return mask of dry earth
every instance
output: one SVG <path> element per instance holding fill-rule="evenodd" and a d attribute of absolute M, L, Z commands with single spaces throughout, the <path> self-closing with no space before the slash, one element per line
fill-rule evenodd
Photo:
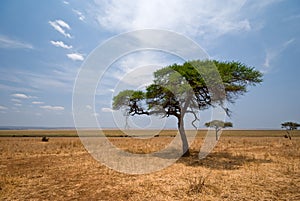
<path fill-rule="evenodd" d="M 154 173 L 143 175 L 130 175 L 114 171 L 101 164 L 92 158 L 83 147 L 79 138 L 73 137 L 50 137 L 49 142 L 41 142 L 41 137 L 0 137 L 0 200 L 129 200 L 243 200 L 300 200 L 300 137 L 295 137 L 291 140 L 281 137 L 233 137 L 223 136 L 213 151 L 203 161 L 196 158 L 204 138 L 198 137 L 191 147 L 192 151 L 192 156 L 180 159 L 170 167 Z M 146 153 L 162 148 L 171 141 L 172 137 L 158 137 L 147 140 L 139 140 L 131 138 L 109 138 L 113 143 L 122 149 L 132 152 Z"/>

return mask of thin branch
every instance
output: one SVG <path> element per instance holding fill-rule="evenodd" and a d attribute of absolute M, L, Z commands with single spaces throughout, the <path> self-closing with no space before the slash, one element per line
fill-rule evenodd
<path fill-rule="evenodd" d="M 198 129 L 196 125 L 194 124 L 196 121 L 200 121 L 200 120 L 197 116 L 195 112 L 191 110 L 192 111 L 188 110 L 190 111 L 186 111 L 186 113 L 190 113 L 194 115 L 194 119 L 191 124 L 192 124 L 193 127 L 197 130 Z"/>

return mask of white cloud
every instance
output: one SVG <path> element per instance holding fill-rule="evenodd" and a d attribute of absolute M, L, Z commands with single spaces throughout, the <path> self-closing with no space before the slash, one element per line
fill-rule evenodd
<path fill-rule="evenodd" d="M 112 112 L 114 111 L 110 108 L 103 107 L 101 110 L 103 112 Z"/>
<path fill-rule="evenodd" d="M 32 49 L 34 48 L 33 45 L 30 44 L 25 42 L 12 39 L 6 36 L 0 35 L 0 48 L 13 48 L 11 49 L 15 48 L 18 49 L 16 48 L 25 49 Z"/>
<path fill-rule="evenodd" d="M 64 4 L 68 5 L 71 4 L 67 1 L 63 1 Z"/>
<path fill-rule="evenodd" d="M 58 47 L 60 47 L 66 49 L 70 49 L 73 47 L 68 45 L 67 45 L 62 41 L 52 41 L 51 39 L 50 43 L 55 46 Z"/>
<path fill-rule="evenodd" d="M 60 111 L 64 110 L 64 107 L 60 106 L 54 106 L 47 105 L 43 106 L 40 106 L 40 108 L 48 110 L 56 111 Z"/>
<path fill-rule="evenodd" d="M 285 48 L 291 44 L 295 41 L 295 38 L 291 38 L 290 40 L 284 42 L 283 44 L 283 48 Z"/>
<path fill-rule="evenodd" d="M 272 63 L 276 58 L 280 56 L 280 55 L 288 46 L 292 44 L 295 40 L 296 39 L 292 38 L 284 42 L 278 47 L 268 48 L 270 49 L 265 50 L 266 54 L 263 64 L 263 69 L 261 70 L 263 73 L 267 73 L 271 71 L 273 67 L 272 68 Z"/>
<path fill-rule="evenodd" d="M 0 84 L 0 88 L 1 90 L 14 91 L 21 91 L 32 92 L 36 92 L 36 90 L 28 88 L 26 88 L 18 86 L 17 87 L 6 84 Z"/>
<path fill-rule="evenodd" d="M 271 5 L 282 1 L 284 0 L 251 0 L 253 1 L 249 1 L 245 2 L 248 4 L 248 9 L 255 10 L 253 11 L 257 10 L 256 11 L 262 10 Z"/>
<path fill-rule="evenodd" d="M 139 52 L 130 54 L 116 62 L 116 66 L 120 69 L 120 71 L 116 71 L 111 74 L 113 76 L 123 83 L 126 83 L 132 86 L 138 87 L 144 85 L 151 83 L 153 78 L 153 72 L 156 70 L 173 63 L 178 63 L 178 58 L 176 58 L 166 54 L 167 53 L 148 51 Z"/>
<path fill-rule="evenodd" d="M 90 110 L 93 108 L 89 105 L 86 105 L 86 108 Z"/>
<path fill-rule="evenodd" d="M 82 14 L 83 13 L 75 9 L 73 9 L 73 12 L 77 15 L 79 20 L 84 21 L 85 20 L 85 16 Z"/>
<path fill-rule="evenodd" d="M 62 20 L 56 20 L 56 23 L 62 27 L 67 28 L 69 31 L 71 29 L 69 25 L 65 22 Z"/>
<path fill-rule="evenodd" d="M 161 68 L 174 63 L 179 63 L 183 60 L 173 55 L 171 55 L 158 51 L 142 51 L 129 54 L 123 57 L 114 63 L 104 75 L 97 89 L 96 94 L 99 95 L 109 94 L 117 92 L 121 90 L 128 89 L 136 88 L 142 89 L 146 86 L 152 83 L 153 77 L 153 72 Z"/>
<path fill-rule="evenodd" d="M 135 0 L 130 1 L 126 0 L 94 0 L 94 6 L 87 9 L 86 13 L 91 15 L 101 28 L 117 33 L 141 29 L 164 29 L 177 32 L 192 37 L 199 37 L 205 40 L 211 41 L 220 36 L 227 34 L 241 34 L 245 32 L 258 30 L 262 28 L 261 23 L 262 20 L 257 18 L 266 8 L 283 0 L 254 0 L 250 1 L 244 0 L 212 0 L 208 1 L 204 0 L 154 0 L 150 1 L 146 0 Z"/>
<path fill-rule="evenodd" d="M 83 55 L 78 53 L 69 53 L 71 54 L 67 54 L 67 57 L 74 61 L 83 61 L 84 59 Z"/>
<path fill-rule="evenodd" d="M 0 110 L 7 110 L 8 108 L 4 106 L 0 105 Z"/>
<path fill-rule="evenodd" d="M 156 69 L 157 71 L 158 66 L 148 65 L 150 66 L 143 66 L 139 68 L 133 69 L 135 70 L 130 71 L 125 74 L 120 78 L 119 79 L 120 83 L 117 83 L 119 84 L 115 86 L 115 90 L 118 91 L 123 88 L 126 87 L 130 86 L 135 88 L 142 89 L 151 84 L 153 79 L 153 73 Z M 161 68 L 161 66 L 158 67 Z"/>
<path fill-rule="evenodd" d="M 184 1 L 178 0 L 167 0 L 163 1 L 159 0 L 145 1 L 140 1 L 114 0 L 110 1 L 100 0 L 96 0 L 95 7 L 96 19 L 101 26 L 108 30 L 113 31 L 120 32 L 147 28 L 166 29 L 179 32 L 190 36 L 201 35 L 212 35 L 217 36 L 232 32 L 243 31 L 247 31 L 251 30 L 251 25 L 248 19 L 238 14 L 246 1 L 229 0 L 221 1 L 216 0 L 207 2 L 208 1 L 200 1 L 188 0 Z"/>
<path fill-rule="evenodd" d="M 21 107 L 23 105 L 19 103 L 15 103 L 14 105 L 18 107 Z"/>
<path fill-rule="evenodd" d="M 34 101 L 31 103 L 37 105 L 44 104 L 44 102 L 38 101 Z"/>
<path fill-rule="evenodd" d="M 0 90 L 4 91 L 5 90 L 10 92 L 10 94 L 14 94 L 16 92 L 21 92 L 25 94 L 30 94 L 39 92 L 44 91 L 51 91 L 57 93 L 64 93 L 67 91 L 72 93 L 74 83 L 79 67 L 80 66 L 76 66 L 69 64 L 65 65 L 45 64 L 53 67 L 46 72 L 48 73 L 40 73 L 34 72 L 27 70 L 13 70 L 15 69 L 0 70 L 0 74 L 3 76 L 0 79 L 4 78 L 9 81 L 4 84 L 0 84 Z M 10 75 L 14 75 L 19 80 L 12 80 Z M 21 98 L 15 97 L 10 97 L 13 98 L 19 99 Z M 30 98 L 35 98 L 37 97 L 30 96 Z"/>
<path fill-rule="evenodd" d="M 65 31 L 67 30 L 63 29 L 65 28 L 70 30 L 71 29 L 69 25 L 65 22 L 62 20 L 57 20 L 53 21 L 49 21 L 49 24 L 57 31 L 66 37 L 71 38 L 71 35 Z"/>
<path fill-rule="evenodd" d="M 13 99 L 10 100 L 14 102 L 20 103 L 21 101 L 22 100 L 18 99 L 13 98 Z"/>
<path fill-rule="evenodd" d="M 270 61 L 273 57 L 273 55 L 272 57 L 270 52 L 266 52 L 266 56 L 263 64 L 263 67 L 268 68 L 270 67 Z"/>
<path fill-rule="evenodd" d="M 16 98 L 27 99 L 32 98 L 32 97 L 25 94 L 19 93 L 14 94 L 10 95 Z"/>

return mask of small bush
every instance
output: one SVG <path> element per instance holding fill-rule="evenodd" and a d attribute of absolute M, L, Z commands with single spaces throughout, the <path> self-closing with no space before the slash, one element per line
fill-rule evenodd
<path fill-rule="evenodd" d="M 49 140 L 50 139 L 45 136 L 42 137 L 42 142 L 48 142 Z"/>
<path fill-rule="evenodd" d="M 202 193 L 203 189 L 204 189 L 205 183 L 207 177 L 200 176 L 199 178 L 194 178 L 194 179 L 189 181 L 189 183 L 188 192 L 193 194 L 197 194 Z"/>

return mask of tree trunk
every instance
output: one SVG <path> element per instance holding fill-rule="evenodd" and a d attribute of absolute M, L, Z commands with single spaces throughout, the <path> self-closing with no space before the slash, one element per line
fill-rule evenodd
<path fill-rule="evenodd" d="M 291 141 L 291 134 L 287 129 L 286 132 L 288 133 L 288 137 Z"/>
<path fill-rule="evenodd" d="M 218 141 L 218 129 L 215 129 L 216 135 L 216 141 Z"/>
<path fill-rule="evenodd" d="M 182 115 L 179 115 L 178 120 L 178 129 L 181 137 L 182 143 L 183 157 L 185 157 L 190 156 L 189 147 L 189 146 L 186 134 L 184 128 L 184 123 Z"/>

